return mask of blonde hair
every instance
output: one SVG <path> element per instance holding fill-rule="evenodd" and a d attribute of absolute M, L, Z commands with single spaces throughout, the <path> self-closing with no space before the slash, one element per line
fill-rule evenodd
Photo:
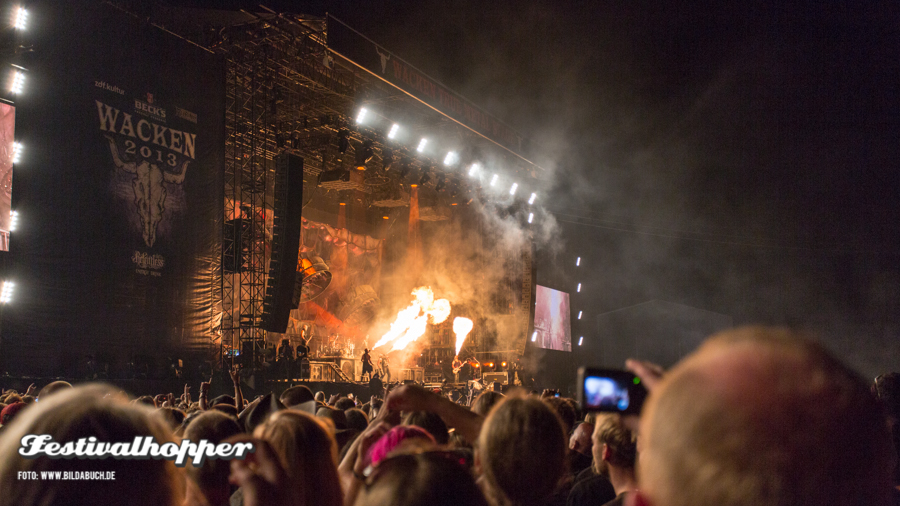
<path fill-rule="evenodd" d="M 300 504 L 304 506 L 342 506 L 342 493 L 337 471 L 337 446 L 331 429 L 323 420 L 300 411 L 288 409 L 275 412 L 253 432 L 256 436 L 266 440 L 271 444 L 298 490 Z"/>
<path fill-rule="evenodd" d="M 45 457 L 26 459 L 18 455 L 21 438 L 28 434 L 50 434 L 55 442 L 64 443 L 94 436 L 100 442 L 132 442 L 136 436 L 153 436 L 158 444 L 170 442 L 169 431 L 164 422 L 149 409 L 131 404 L 106 385 L 91 384 L 59 392 L 29 407 L 6 428 L 0 441 L 0 506 L 48 506 L 52 505 L 93 506 L 97 504 L 146 506 L 181 505 L 183 493 L 183 477 L 172 462 L 166 460 L 66 459 L 52 459 Z M 115 479 L 107 481 L 33 480 L 18 480 L 19 471 L 33 472 L 56 471 L 115 471 Z"/>
<path fill-rule="evenodd" d="M 556 413 L 545 402 L 535 398 L 512 397 L 505 400 L 493 408 L 484 423 L 478 439 L 477 451 L 489 489 L 489 499 L 498 504 L 524 505 L 541 503 L 553 493 L 566 470 L 566 460 L 567 442 L 562 423 Z"/>

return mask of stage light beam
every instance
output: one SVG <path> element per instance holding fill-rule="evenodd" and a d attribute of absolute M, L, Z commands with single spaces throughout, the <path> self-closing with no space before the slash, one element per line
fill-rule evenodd
<path fill-rule="evenodd" d="M 391 126 L 387 137 L 390 139 L 394 139 L 395 138 L 397 134 L 399 129 L 399 125 L 395 123 Z"/>
<path fill-rule="evenodd" d="M 517 183 L 513 183 L 510 189 L 509 194 L 512 196 L 514 196 L 517 190 L 518 186 L 518 184 Z"/>
<path fill-rule="evenodd" d="M 422 153 L 424 150 L 428 142 L 428 138 L 422 138 L 419 143 L 417 147 L 417 152 Z"/>
<path fill-rule="evenodd" d="M 19 71 L 14 71 L 13 76 L 12 74 L 11 84 L 9 88 L 9 91 L 14 94 L 18 94 L 22 92 L 24 85 L 25 77 L 23 73 Z"/>
<path fill-rule="evenodd" d="M 528 201 L 528 205 L 532 205 L 536 199 L 536 193 L 532 193 Z"/>
<path fill-rule="evenodd" d="M 28 12 L 25 8 L 20 6 L 16 9 L 16 13 L 13 21 L 13 25 L 15 29 L 22 30 L 26 30 Z"/>

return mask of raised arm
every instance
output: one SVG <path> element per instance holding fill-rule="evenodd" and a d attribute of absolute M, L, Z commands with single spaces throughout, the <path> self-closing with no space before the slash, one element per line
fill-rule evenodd
<path fill-rule="evenodd" d="M 237 411 L 239 412 L 243 410 L 243 398 L 240 384 L 241 372 L 239 366 L 234 366 L 230 372 L 234 387 L 234 391 L 235 406 Z"/>
<path fill-rule="evenodd" d="M 385 401 L 385 406 L 392 411 L 428 411 L 438 414 L 448 426 L 457 430 L 467 441 L 472 442 L 477 440 L 484 418 L 466 408 L 455 403 L 448 399 L 428 391 L 417 385 L 402 385 L 392 390 Z"/>

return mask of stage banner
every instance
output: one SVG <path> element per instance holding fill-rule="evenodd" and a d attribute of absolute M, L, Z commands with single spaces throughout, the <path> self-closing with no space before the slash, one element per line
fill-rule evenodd
<path fill-rule="evenodd" d="M 433 107 L 439 111 L 514 152 L 524 156 L 524 137 L 509 126 L 485 112 L 466 99 L 366 37 L 334 17 L 329 15 L 327 19 L 327 46 L 333 50 Z"/>
<path fill-rule="evenodd" d="M 33 2 L 29 5 L 33 54 L 18 116 L 28 153 L 16 167 L 24 182 L 18 208 L 24 214 L 22 248 L 12 247 L 22 297 L 5 311 L 13 325 L 4 327 L 3 344 L 28 359 L 43 355 L 42 367 L 52 374 L 79 373 L 92 362 L 120 370 L 136 362 L 157 364 L 219 348 L 216 332 L 221 316 L 221 240 L 223 203 L 225 63 L 222 58 L 107 3 L 83 0 Z"/>

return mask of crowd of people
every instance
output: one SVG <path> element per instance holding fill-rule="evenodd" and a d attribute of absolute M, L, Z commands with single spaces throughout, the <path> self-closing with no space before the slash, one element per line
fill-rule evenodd
<path fill-rule="evenodd" d="M 101 384 L 72 385 L 59 381 L 21 393 L 3 390 L 0 402 L 0 506 L 128 504 L 206 506 L 474 505 L 479 506 L 598 505 L 677 506 L 698 505 L 900 505 L 900 468 L 897 457 L 900 440 L 900 374 L 883 374 L 874 383 L 864 380 L 810 338 L 783 329 L 747 327 L 714 336 L 667 372 L 647 362 L 628 361 L 625 366 L 641 378 L 650 392 L 640 416 L 584 411 L 574 399 L 518 390 L 485 391 L 473 398 L 454 399 L 414 384 L 402 384 L 366 399 L 326 395 L 301 385 L 251 400 L 243 399 L 239 371 L 232 371 L 234 394 L 209 398 L 210 383 L 201 383 L 196 401 L 186 385 L 184 393 L 130 398 L 120 390 Z M 23 436 L 48 433 L 57 442 L 93 437 L 100 441 L 129 442 L 142 435 L 159 441 L 253 443 L 254 451 L 242 459 L 212 459 L 178 468 L 171 460 L 68 459 L 24 458 L 19 452 Z M 100 482 L 28 479 L 42 471 L 115 471 L 115 479 Z"/>

